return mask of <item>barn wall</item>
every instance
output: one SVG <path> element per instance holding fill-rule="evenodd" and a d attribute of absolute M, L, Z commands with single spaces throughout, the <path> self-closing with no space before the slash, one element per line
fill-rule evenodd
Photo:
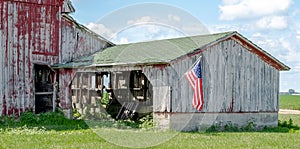
<path fill-rule="evenodd" d="M 79 57 L 86 56 L 101 50 L 112 45 L 103 39 L 99 36 L 80 25 L 75 22 L 71 18 L 67 16 L 63 16 L 62 20 L 61 31 L 61 38 L 62 38 L 61 42 L 60 59 L 60 63 L 70 62 Z M 75 70 L 69 69 L 61 69 L 59 72 L 59 78 L 60 98 L 60 104 L 62 108 L 67 109 L 71 108 L 71 91 L 70 87 L 71 83 L 75 74 Z"/>
<path fill-rule="evenodd" d="M 59 40 L 59 30 L 58 30 L 60 22 L 56 14 L 60 12 L 60 5 L 63 0 L 47 0 L 43 1 L 37 0 L 27 1 L 29 0 L 7 1 L 0 0 L 0 9 L 0 68 L 1 69 L 0 76 L 0 115 L 9 115 L 14 114 L 18 115 L 22 111 L 30 109 L 34 106 L 34 72 L 33 68 L 34 64 L 40 64 L 51 65 L 58 62 Z"/>
<path fill-rule="evenodd" d="M 205 104 L 201 112 L 277 112 L 279 109 L 278 105 L 279 79 L 279 71 L 267 64 L 256 55 L 252 53 L 243 46 L 234 40 L 227 40 L 218 43 L 210 47 L 202 53 L 203 85 Z M 195 63 L 200 54 L 172 63 L 171 66 L 165 67 L 156 67 L 152 68 L 148 67 L 144 68 L 144 71 L 149 80 L 153 83 L 153 86 L 170 86 L 171 92 L 160 90 L 155 97 L 169 97 L 164 94 L 170 94 L 170 98 L 154 98 L 154 112 L 194 112 L 196 111 L 192 106 L 193 93 L 184 75 Z"/>
<path fill-rule="evenodd" d="M 173 67 L 167 66 L 162 65 L 162 66 L 152 66 L 145 67 L 143 68 L 143 72 L 148 79 L 151 83 L 153 87 L 153 108 L 154 112 L 171 112 L 172 110 L 172 102 L 171 98 L 173 98 L 172 94 L 177 91 L 179 77 Z"/>
<path fill-rule="evenodd" d="M 62 18 L 61 36 L 62 38 L 60 58 L 60 62 L 62 63 L 69 62 L 79 57 L 86 56 L 91 54 L 110 46 L 110 43 L 98 35 L 92 32 L 83 26 L 78 24 L 71 18 L 65 15 Z"/>
<path fill-rule="evenodd" d="M 204 111 L 207 112 L 278 112 L 279 109 L 278 104 L 279 96 L 278 98 L 279 86 L 279 71 L 262 60 L 256 55 L 252 53 L 243 46 L 234 40 L 228 40 L 219 43 L 216 45 L 203 52 L 203 69 L 204 95 L 206 100 Z"/>
<path fill-rule="evenodd" d="M 16 115 L 25 110 L 34 109 L 34 64 L 46 65 L 50 66 L 54 64 L 63 63 L 82 56 L 88 55 L 104 48 L 111 44 L 99 36 L 77 23 L 62 12 L 73 12 L 72 7 L 68 0 L 17 0 L 12 1 L 0 0 L 0 49 L 0 76 L 0 115 L 10 115 L 15 113 Z M 63 70 L 59 72 L 59 87 L 61 88 L 60 95 L 63 98 L 61 103 L 63 107 L 68 107 L 68 102 L 67 98 L 70 94 L 67 84 L 71 82 L 74 72 L 71 70 Z"/>

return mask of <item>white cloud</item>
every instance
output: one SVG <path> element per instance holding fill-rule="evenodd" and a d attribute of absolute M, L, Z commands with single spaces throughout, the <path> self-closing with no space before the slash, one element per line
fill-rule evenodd
<path fill-rule="evenodd" d="M 233 24 L 235 25 L 231 24 L 219 24 L 217 25 L 208 25 L 209 29 L 210 32 L 213 33 L 225 32 L 229 31 L 233 31 L 244 32 L 249 31 L 250 28 L 251 30 L 251 26 L 248 24 Z"/>
<path fill-rule="evenodd" d="M 277 46 L 276 43 L 277 42 L 271 39 L 266 39 L 264 40 L 260 40 L 256 42 L 258 45 L 265 45 L 270 48 L 273 48 Z"/>
<path fill-rule="evenodd" d="M 223 4 L 219 6 L 220 13 L 221 11 L 220 19 L 223 20 L 248 19 L 249 18 L 258 18 L 263 16 L 276 15 L 281 14 L 287 12 L 287 11 L 293 3 L 293 1 L 291 0 L 222 0 Z"/>
<path fill-rule="evenodd" d="M 135 20 L 131 20 L 127 21 L 127 25 L 140 24 L 142 23 L 153 22 L 153 18 L 152 18 L 149 16 L 144 16 Z"/>
<path fill-rule="evenodd" d="M 168 17 L 168 19 L 172 21 L 177 21 L 178 22 L 182 19 L 180 17 L 175 15 L 169 14 Z"/>
<path fill-rule="evenodd" d="M 256 37 L 262 37 L 262 34 L 260 33 L 255 33 L 251 36 Z"/>
<path fill-rule="evenodd" d="M 287 62 L 294 65 L 298 63 L 299 65 L 300 63 L 300 58 L 299 60 L 300 54 L 297 50 L 296 50 L 291 42 L 293 42 L 284 38 L 280 38 L 279 41 L 282 46 L 283 47 L 285 51 L 284 55 L 281 55 L 285 60 Z"/>
<path fill-rule="evenodd" d="M 292 69 L 296 72 L 300 72 L 300 64 L 299 64 Z"/>
<path fill-rule="evenodd" d="M 269 17 L 264 17 L 261 19 L 257 21 L 256 26 L 261 29 L 286 29 L 288 26 L 288 22 L 286 17 L 282 16 L 271 16 Z"/>
<path fill-rule="evenodd" d="M 121 44 L 125 44 L 129 43 L 127 38 L 123 37 L 122 37 L 118 43 Z"/>
<path fill-rule="evenodd" d="M 112 31 L 104 25 L 102 24 L 97 24 L 92 22 L 88 24 L 85 26 L 101 36 L 105 37 L 106 38 L 111 38 L 113 35 Z"/>
<path fill-rule="evenodd" d="M 297 30 L 296 33 L 296 37 L 299 41 L 300 39 L 300 30 Z"/>
<path fill-rule="evenodd" d="M 134 20 L 129 20 L 127 21 L 127 25 L 142 24 L 148 23 L 151 22 L 160 23 L 169 24 L 169 25 L 175 22 L 176 22 L 176 23 L 181 21 L 181 18 L 179 16 L 171 14 L 169 14 L 168 13 L 167 18 L 156 18 L 149 16 L 143 16 Z"/>
<path fill-rule="evenodd" d="M 223 4 L 225 5 L 229 5 L 236 4 L 240 2 L 240 0 L 223 0 Z"/>

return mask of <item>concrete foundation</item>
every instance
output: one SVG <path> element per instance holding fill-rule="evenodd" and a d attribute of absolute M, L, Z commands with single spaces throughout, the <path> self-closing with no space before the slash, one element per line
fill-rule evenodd
<path fill-rule="evenodd" d="M 164 130 L 168 129 L 180 131 L 191 131 L 195 130 L 204 131 L 211 126 L 220 123 L 224 125 L 230 122 L 241 127 L 246 126 L 252 122 L 255 124 L 257 129 L 263 128 L 265 126 L 269 126 L 274 127 L 278 125 L 278 113 L 275 112 L 271 113 L 264 112 L 266 113 L 154 113 L 154 123 L 160 128 Z"/>

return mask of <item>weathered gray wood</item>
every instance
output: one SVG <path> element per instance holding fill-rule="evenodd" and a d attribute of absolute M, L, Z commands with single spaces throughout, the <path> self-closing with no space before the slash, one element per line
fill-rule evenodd
<path fill-rule="evenodd" d="M 278 70 L 269 65 L 238 42 L 231 40 L 227 40 L 212 46 L 207 50 L 200 54 L 192 57 L 188 60 L 183 60 L 173 65 L 173 67 L 179 75 L 183 75 L 192 64 L 195 63 L 197 56 L 198 58 L 201 54 L 205 60 L 203 63 L 203 74 L 205 105 L 202 112 L 247 112 L 272 111 L 276 110 L 277 105 L 278 81 L 276 81 Z M 191 106 L 192 98 L 193 98 L 191 90 L 186 79 L 182 78 L 177 88 L 175 85 L 173 89 L 175 92 L 176 90 L 180 91 L 180 98 L 175 98 L 179 93 L 173 93 L 172 100 L 172 108 L 177 110 L 177 112 L 192 112 L 195 110 Z"/>
<path fill-rule="evenodd" d="M 171 87 L 169 86 L 160 86 L 158 87 L 153 87 L 153 112 L 170 112 L 171 93 Z"/>

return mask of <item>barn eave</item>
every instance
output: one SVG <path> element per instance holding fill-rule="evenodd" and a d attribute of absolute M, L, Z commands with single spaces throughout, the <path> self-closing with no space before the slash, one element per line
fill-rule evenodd
<path fill-rule="evenodd" d="M 153 41 L 134 43 L 122 45 L 116 45 L 105 49 L 92 55 L 88 58 L 84 57 L 75 61 L 64 64 L 60 64 L 55 67 L 60 68 L 75 68 L 82 67 L 87 68 L 94 67 L 123 66 L 154 65 L 175 63 L 181 60 L 198 54 L 223 41 L 230 40 L 234 40 L 240 44 L 246 49 L 260 57 L 264 61 L 273 67 L 280 71 L 287 71 L 291 69 L 288 66 L 284 64 L 252 42 L 237 32 L 236 31 L 227 32 L 214 34 L 196 36 L 179 38 L 159 40 Z M 153 45 L 165 50 L 160 50 L 160 55 L 166 55 L 164 56 L 154 57 L 153 53 L 148 53 L 146 52 L 153 49 Z M 184 49 L 178 53 L 174 54 L 174 50 L 165 43 L 171 43 L 171 46 L 177 45 L 175 46 Z M 130 55 L 130 58 L 124 57 L 118 58 L 120 53 L 124 53 L 129 52 L 124 50 L 128 50 L 134 55 Z M 168 53 L 173 53 L 173 55 L 169 57 Z M 91 59 L 88 62 L 87 59 Z"/>
<path fill-rule="evenodd" d="M 65 13 L 62 13 L 62 18 L 70 22 L 77 27 L 82 30 L 83 30 L 88 33 L 92 36 L 93 36 L 99 39 L 104 41 L 110 45 L 108 46 L 114 46 L 116 45 L 112 42 L 108 40 L 96 33 L 89 29 L 83 25 L 79 23 L 73 18 L 69 15 Z"/>
<path fill-rule="evenodd" d="M 233 34 L 231 38 L 232 39 L 239 42 L 242 45 L 251 52 L 256 54 L 257 55 L 263 60 L 267 63 L 274 67 L 275 68 L 280 71 L 289 71 L 290 69 L 291 68 L 281 62 L 270 54 L 255 44 L 251 41 L 247 39 L 247 38 L 236 32 L 236 33 Z"/>
<path fill-rule="evenodd" d="M 242 35 L 235 31 L 234 31 L 230 34 L 225 36 L 218 39 L 217 40 L 202 46 L 198 48 L 193 51 L 181 56 L 177 57 L 176 59 L 172 60 L 172 63 L 176 63 L 178 61 L 182 59 L 188 58 L 203 52 L 209 48 L 210 47 L 215 45 L 220 42 L 227 40 L 234 40 L 236 41 L 243 46 L 248 50 L 253 53 L 257 55 L 264 61 L 269 64 L 273 67 L 280 71 L 289 71 L 290 69 L 291 68 L 281 62 L 270 54 L 252 42 Z"/>

